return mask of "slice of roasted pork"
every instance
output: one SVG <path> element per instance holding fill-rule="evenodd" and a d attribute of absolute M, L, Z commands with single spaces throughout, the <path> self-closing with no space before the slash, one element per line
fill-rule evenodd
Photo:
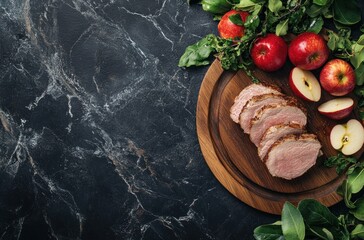
<path fill-rule="evenodd" d="M 233 105 L 230 110 L 230 116 L 233 121 L 237 123 L 239 123 L 239 116 L 243 107 L 244 107 L 248 100 L 255 96 L 264 94 L 269 93 L 281 94 L 279 89 L 278 87 L 260 83 L 261 84 L 252 84 L 244 88 L 235 99 Z"/>
<path fill-rule="evenodd" d="M 313 166 L 316 162 L 317 157 L 319 156 L 321 145 L 319 141 L 317 140 L 317 136 L 313 134 L 305 134 L 297 134 L 287 135 L 283 137 L 274 143 L 269 150 L 265 158 L 265 163 L 271 175 L 289 180 L 300 176 Z"/>
<path fill-rule="evenodd" d="M 275 104 L 284 103 L 289 101 L 293 101 L 295 100 L 291 97 L 284 95 L 279 95 L 271 93 L 267 93 L 269 94 L 258 95 L 253 97 L 246 103 L 241 112 L 239 118 L 240 127 L 244 130 L 245 133 L 249 134 L 251 125 L 250 123 L 252 118 L 254 117 L 256 112 L 266 105 L 271 104 Z"/>
<path fill-rule="evenodd" d="M 304 131 L 304 126 L 298 124 L 290 123 L 288 124 L 281 124 L 272 126 L 269 128 L 267 130 L 263 135 L 258 147 L 258 153 L 259 157 L 263 160 L 271 146 L 278 140 L 286 135 L 303 133 Z"/>
<path fill-rule="evenodd" d="M 257 146 L 258 146 L 262 137 L 266 130 L 272 126 L 280 124 L 284 124 L 293 123 L 298 124 L 302 126 L 305 126 L 307 122 L 306 110 L 302 106 L 298 105 L 295 101 L 279 104 L 272 104 L 266 105 L 258 111 L 254 117 L 251 121 L 250 140 Z"/>

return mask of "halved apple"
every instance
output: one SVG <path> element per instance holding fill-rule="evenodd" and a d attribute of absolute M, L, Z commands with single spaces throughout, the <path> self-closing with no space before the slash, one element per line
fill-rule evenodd
<path fill-rule="evenodd" d="M 353 99 L 349 98 L 336 98 L 331 100 L 330 100 L 322 104 L 318 107 L 318 110 L 321 114 L 326 116 L 332 119 L 337 120 L 342 119 L 350 115 L 354 107 L 354 103 Z"/>
<path fill-rule="evenodd" d="M 319 101 L 321 97 L 321 87 L 316 77 L 309 71 L 300 69 L 301 68 L 296 67 L 291 70 L 289 80 L 289 84 L 293 92 L 299 97 L 305 100 L 315 102 Z"/>
<path fill-rule="evenodd" d="M 363 126 L 359 121 L 355 119 L 351 119 L 345 124 L 340 124 L 335 126 L 331 131 L 330 136 L 330 140 L 331 144 L 334 149 L 339 150 L 345 155 L 351 155 L 359 151 L 363 147 L 364 141 L 364 130 Z"/>

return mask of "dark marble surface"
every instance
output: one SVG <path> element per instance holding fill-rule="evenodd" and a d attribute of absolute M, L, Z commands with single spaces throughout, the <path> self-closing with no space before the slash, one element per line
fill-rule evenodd
<path fill-rule="evenodd" d="M 196 135 L 195 115 L 198 91 L 207 67 L 196 69 L 184 70 L 177 67 L 178 58 L 187 46 L 216 29 L 216 24 L 198 5 L 188 6 L 185 0 L 5 0 L 1 0 L 0 7 L 0 239 L 252 239 L 252 231 L 256 226 L 278 220 L 278 216 L 269 215 L 253 209 L 238 200 L 225 190 L 214 177 L 205 163 L 200 151 Z M 337 212 L 343 206 L 339 204 L 331 209 Z"/>

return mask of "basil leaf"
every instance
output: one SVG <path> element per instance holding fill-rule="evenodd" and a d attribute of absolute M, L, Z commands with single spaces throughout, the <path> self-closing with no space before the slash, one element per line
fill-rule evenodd
<path fill-rule="evenodd" d="M 268 7 L 271 12 L 276 13 L 283 7 L 282 1 L 280 0 L 269 0 L 268 3 Z"/>
<path fill-rule="evenodd" d="M 350 213 L 352 213 L 355 217 L 356 218 L 362 221 L 364 221 L 364 198 L 360 198 L 354 202 L 355 208 L 351 210 L 350 209 Z"/>
<path fill-rule="evenodd" d="M 361 120 L 364 120 L 364 110 L 360 110 L 359 112 L 359 116 Z"/>
<path fill-rule="evenodd" d="M 312 18 L 318 17 L 319 16 L 323 13 L 327 12 L 328 11 L 328 7 L 331 5 L 329 3 L 328 6 L 320 6 L 316 4 L 312 4 L 307 10 L 307 15 L 311 17 Z"/>
<path fill-rule="evenodd" d="M 348 179 L 344 180 L 342 184 L 341 184 L 337 190 L 337 193 L 342 196 L 343 196 L 345 204 L 348 208 L 355 208 L 355 206 L 353 202 L 351 200 L 352 193 L 349 187 L 349 185 L 347 180 Z"/>
<path fill-rule="evenodd" d="M 289 19 L 284 20 L 286 21 L 281 21 L 281 22 L 277 24 L 275 34 L 278 36 L 282 36 L 287 34 L 288 28 L 288 21 Z"/>
<path fill-rule="evenodd" d="M 346 1 L 340 0 L 335 0 L 333 6 L 334 20 L 340 23 L 347 25 L 352 25 L 357 23 L 360 22 L 361 18 L 361 10 L 358 6 L 355 0 L 344 0 Z"/>
<path fill-rule="evenodd" d="M 360 45 L 364 45 L 364 34 L 362 34 L 356 42 L 356 43 Z"/>
<path fill-rule="evenodd" d="M 364 83 L 364 63 L 362 62 L 359 67 L 355 69 L 356 81 L 356 83 L 358 86 L 362 86 Z"/>
<path fill-rule="evenodd" d="M 362 224 L 358 224 L 351 233 L 351 235 L 353 238 L 358 237 L 362 239 L 364 239 L 364 225 Z"/>
<path fill-rule="evenodd" d="M 328 240 L 334 240 L 334 237 L 332 232 L 325 228 L 317 227 L 310 227 L 309 229 L 311 233 L 312 233 L 321 239 Z"/>
<path fill-rule="evenodd" d="M 364 168 L 360 167 L 358 167 L 354 169 L 354 170 L 350 175 L 349 174 L 347 179 L 348 183 L 348 186 L 351 192 L 352 193 L 354 194 L 359 192 L 364 186 Z"/>
<path fill-rule="evenodd" d="M 241 17 L 240 14 L 234 14 L 229 16 L 230 21 L 237 25 L 242 26 L 244 25 L 244 22 L 243 22 Z"/>
<path fill-rule="evenodd" d="M 284 239 L 281 226 L 279 225 L 269 224 L 271 225 L 263 225 L 258 227 L 254 229 L 254 238 L 257 240 L 284 240 Z"/>
<path fill-rule="evenodd" d="M 305 226 L 302 215 L 298 209 L 296 209 L 294 205 L 288 202 L 286 202 L 283 207 L 282 214 L 282 229 L 285 240 L 304 240 L 305 236 Z"/>
<path fill-rule="evenodd" d="M 333 226 L 337 227 L 339 226 L 339 222 L 335 215 L 331 213 L 329 209 L 316 200 L 312 199 L 306 199 L 304 200 L 303 200 L 299 203 L 298 208 L 301 213 L 304 220 L 307 225 L 312 226 Z"/>
<path fill-rule="evenodd" d="M 328 2 L 328 0 L 313 0 L 313 3 L 321 6 L 325 6 Z"/>
<path fill-rule="evenodd" d="M 360 27 L 360 30 L 363 34 L 364 32 L 364 24 Z"/>
<path fill-rule="evenodd" d="M 255 1 L 249 0 L 240 0 L 240 2 L 239 3 L 235 5 L 235 9 L 236 8 L 240 10 L 250 11 L 252 10 L 258 5 L 262 4 L 266 2 L 266 0 L 253 0 Z"/>
<path fill-rule="evenodd" d="M 202 0 L 201 3 L 202 7 L 204 11 L 209 12 L 215 14 L 223 14 L 230 10 L 232 6 L 229 2 L 230 1 L 222 0 Z"/>
<path fill-rule="evenodd" d="M 207 65 L 211 62 L 208 59 L 213 52 L 215 52 L 215 48 L 216 36 L 212 34 L 209 34 L 196 43 L 187 47 L 184 53 L 180 58 L 178 66 L 181 67 L 200 66 Z"/>
<path fill-rule="evenodd" d="M 307 30 L 309 32 L 313 32 L 318 34 L 321 30 L 323 26 L 324 22 L 322 18 L 323 17 L 318 17 L 320 18 L 316 18 L 312 19 L 312 20 Z"/>
<path fill-rule="evenodd" d="M 354 44 L 352 47 L 353 51 L 353 55 L 350 59 L 351 64 L 355 67 L 353 68 L 358 68 L 360 65 L 364 60 L 364 45 Z"/>

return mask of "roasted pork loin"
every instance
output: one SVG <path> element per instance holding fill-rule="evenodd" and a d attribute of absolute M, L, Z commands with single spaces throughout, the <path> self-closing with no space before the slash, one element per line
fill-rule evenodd
<path fill-rule="evenodd" d="M 235 97 L 234 103 L 230 110 L 230 116 L 233 121 L 237 123 L 239 123 L 239 116 L 241 112 L 242 109 L 245 105 L 251 98 L 255 96 L 264 94 L 269 93 L 281 94 L 279 88 L 275 86 L 271 86 L 266 84 L 251 84 L 242 90 L 236 98 Z"/>
<path fill-rule="evenodd" d="M 278 140 L 286 135 L 303 133 L 304 131 L 304 126 L 298 124 L 290 123 L 288 124 L 281 124 L 272 126 L 266 130 L 259 144 L 258 149 L 258 153 L 259 157 L 263 160 L 271 146 Z"/>
<path fill-rule="evenodd" d="M 252 97 L 245 105 L 241 111 L 239 118 L 240 127 L 244 130 L 245 133 L 249 134 L 250 132 L 251 123 L 251 119 L 255 116 L 256 112 L 266 105 L 271 104 L 275 104 L 284 103 L 288 101 L 293 101 L 292 98 L 281 94 L 279 95 L 271 93 L 267 93 L 269 94 L 265 94 Z"/>
<path fill-rule="evenodd" d="M 316 160 L 320 153 L 321 144 L 317 139 L 317 135 L 305 133 L 305 126 L 307 123 L 306 109 L 299 104 L 297 100 L 281 93 L 279 88 L 263 84 L 251 84 L 242 90 L 235 100 L 233 105 L 230 110 L 230 116 L 233 121 L 240 124 L 245 133 L 250 134 L 250 139 L 258 148 L 258 154 L 261 159 L 266 165 L 271 175 L 289 180 L 300 176 L 316 163 Z"/>
<path fill-rule="evenodd" d="M 307 122 L 306 110 L 298 106 L 296 102 L 286 102 L 288 103 L 276 104 L 270 104 L 265 106 L 259 110 L 251 121 L 250 140 L 257 146 L 259 146 L 260 141 L 262 137 L 266 130 L 272 126 L 280 124 L 287 124 L 291 123 L 298 124 L 302 126 L 305 126 Z"/>
<path fill-rule="evenodd" d="M 275 176 L 289 180 L 300 176 L 303 174 L 316 163 L 316 159 L 317 159 L 320 153 L 321 144 L 318 140 L 316 135 L 303 133 L 304 134 L 297 134 L 287 135 L 281 138 L 272 145 L 267 154 L 264 160 L 267 167 L 272 176 Z"/>

